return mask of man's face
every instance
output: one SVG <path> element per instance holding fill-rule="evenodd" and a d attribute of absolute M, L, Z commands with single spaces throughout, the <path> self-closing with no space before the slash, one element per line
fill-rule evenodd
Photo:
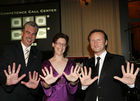
<path fill-rule="evenodd" d="M 90 39 L 90 46 L 92 50 L 93 50 L 96 55 L 100 55 L 101 54 L 105 51 L 105 47 L 107 44 L 107 40 L 105 40 L 104 35 L 103 33 L 99 32 L 94 32 L 96 33 L 92 33 L 89 39 Z"/>
<path fill-rule="evenodd" d="M 21 40 L 23 44 L 27 47 L 31 46 L 31 44 L 35 41 L 36 37 L 36 29 L 34 27 L 30 26 L 27 25 L 23 31 L 22 34 L 22 40 Z"/>

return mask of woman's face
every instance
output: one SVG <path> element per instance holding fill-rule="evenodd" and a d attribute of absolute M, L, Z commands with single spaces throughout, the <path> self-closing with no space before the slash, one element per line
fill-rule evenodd
<path fill-rule="evenodd" d="M 55 54 L 59 55 L 63 55 L 65 51 L 66 47 L 66 40 L 63 38 L 58 38 L 55 43 L 52 43 L 52 45 L 54 48 L 54 50 Z"/>

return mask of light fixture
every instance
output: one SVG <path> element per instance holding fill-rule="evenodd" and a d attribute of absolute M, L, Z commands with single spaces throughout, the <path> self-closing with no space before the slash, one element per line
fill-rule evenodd
<path fill-rule="evenodd" d="M 80 0 L 81 5 L 85 5 L 88 6 L 88 4 L 92 1 L 90 0 Z"/>

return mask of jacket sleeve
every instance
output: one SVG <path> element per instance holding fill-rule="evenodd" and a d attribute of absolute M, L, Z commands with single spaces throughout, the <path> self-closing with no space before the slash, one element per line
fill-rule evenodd
<path fill-rule="evenodd" d="M 14 51 L 10 50 L 10 46 L 8 46 L 4 48 L 2 54 L 0 58 L 0 79 L 1 77 L 0 82 L 2 86 L 6 92 L 12 92 L 14 88 L 16 85 L 8 86 L 6 86 L 6 77 L 4 73 L 4 69 L 5 70 L 7 71 L 8 69 L 8 65 L 11 65 L 12 68 L 13 62 L 16 62 L 14 61 L 15 59 L 15 58 L 13 54 L 13 52 Z"/>

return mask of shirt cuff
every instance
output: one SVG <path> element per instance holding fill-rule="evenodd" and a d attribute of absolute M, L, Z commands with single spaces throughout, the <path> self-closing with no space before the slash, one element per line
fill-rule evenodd
<path fill-rule="evenodd" d="M 81 86 L 83 87 L 80 89 L 85 90 L 89 87 L 87 86 Z"/>
<path fill-rule="evenodd" d="M 131 84 L 133 85 L 126 85 L 130 88 L 134 88 L 135 86 L 135 84 Z"/>

